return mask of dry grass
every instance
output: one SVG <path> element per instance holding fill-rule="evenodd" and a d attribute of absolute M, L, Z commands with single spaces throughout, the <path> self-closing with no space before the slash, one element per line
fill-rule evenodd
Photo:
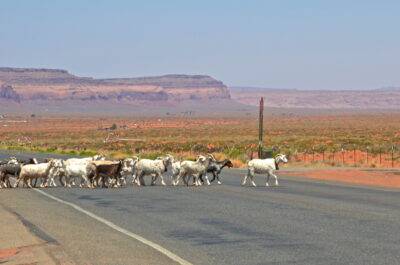
<path fill-rule="evenodd" d="M 242 167 L 256 150 L 258 142 L 257 118 L 203 118 L 169 117 L 139 118 L 57 117 L 8 117 L 0 122 L 0 148 L 33 150 L 44 152 L 60 152 L 85 155 L 100 153 L 116 158 L 138 155 L 145 157 L 155 157 L 169 152 L 179 159 L 193 158 L 199 153 L 212 152 L 219 159 L 230 158 L 236 167 Z M 359 150 L 356 154 L 358 165 L 366 165 L 366 147 L 370 148 L 368 166 L 379 167 L 387 167 L 391 165 L 390 145 L 400 145 L 400 114 L 365 115 L 359 115 L 292 117 L 267 117 L 265 121 L 265 147 L 276 152 L 284 152 L 292 156 L 290 165 L 319 167 L 328 166 L 352 166 L 352 151 L 354 147 Z M 342 147 L 346 155 L 346 164 L 341 163 L 340 158 Z M 103 130 L 115 123 L 119 129 L 113 130 Z M 378 158 L 378 147 L 383 153 L 383 158 Z M 321 154 L 323 150 L 326 156 L 323 163 Z M 335 161 L 331 156 L 336 151 Z M 394 166 L 399 166 L 398 158 Z M 314 160 L 311 154 L 314 148 Z M 395 158 L 399 156 L 395 149 Z"/>

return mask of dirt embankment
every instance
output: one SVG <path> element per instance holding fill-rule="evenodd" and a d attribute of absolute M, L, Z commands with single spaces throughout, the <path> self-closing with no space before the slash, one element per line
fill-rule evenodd
<path fill-rule="evenodd" d="M 365 184 L 379 186 L 391 187 L 400 188 L 400 170 L 384 170 L 362 169 L 342 169 L 334 170 L 328 169 L 330 170 L 316 170 L 296 171 L 292 171 L 282 172 L 281 174 L 285 175 L 298 176 L 303 176 L 309 178 L 321 179 L 354 183 Z"/>

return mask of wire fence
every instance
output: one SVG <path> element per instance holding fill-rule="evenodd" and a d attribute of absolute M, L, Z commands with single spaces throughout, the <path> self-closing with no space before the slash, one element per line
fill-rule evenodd
<path fill-rule="evenodd" d="M 270 146 L 270 152 L 271 156 L 281 153 L 287 154 L 291 162 L 303 163 L 326 164 L 332 166 L 344 166 L 365 167 L 396 168 L 400 167 L 400 149 L 397 145 L 374 146 L 360 147 L 356 145 L 346 145 L 340 144 L 338 148 L 314 147 L 301 150 L 292 148 L 289 146 Z M 253 157 L 257 157 L 257 154 L 252 153 Z M 267 145 L 264 149 L 268 149 Z"/>

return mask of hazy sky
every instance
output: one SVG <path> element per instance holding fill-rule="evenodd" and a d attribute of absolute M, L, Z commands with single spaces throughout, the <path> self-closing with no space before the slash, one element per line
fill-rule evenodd
<path fill-rule="evenodd" d="M 385 86 L 400 86 L 400 1 L 337 0 L 333 1 L 320 0 L 316 1 L 300 0 L 259 1 L 251 0 L 244 1 L 225 0 L 177 1 L 171 0 L 147 1 L 76 1 L 38 0 L 34 1 L 0 0 L 0 66 L 50 68 L 65 69 L 78 76 L 107 77 L 131 77 L 160 75 L 177 73 L 210 75 L 228 85 L 235 85 L 282 88 L 329 89 L 367 89 Z"/>

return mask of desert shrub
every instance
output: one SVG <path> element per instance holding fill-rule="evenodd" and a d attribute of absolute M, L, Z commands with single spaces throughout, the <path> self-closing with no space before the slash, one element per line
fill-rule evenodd
<path fill-rule="evenodd" d="M 50 147 L 52 148 L 48 148 L 47 147 L 46 152 L 50 153 L 54 153 L 57 149 L 56 147 Z"/>
<path fill-rule="evenodd" d="M 84 150 L 86 151 L 82 151 L 78 154 L 81 156 L 93 156 L 97 154 L 97 152 L 91 151 Z"/>
<path fill-rule="evenodd" d="M 153 159 L 153 160 L 160 156 L 163 156 L 164 154 L 160 152 L 154 152 L 156 153 L 151 153 L 141 154 L 140 157 L 144 159 Z"/>
<path fill-rule="evenodd" d="M 234 147 L 232 148 L 226 149 L 221 152 L 226 155 L 227 155 L 228 158 L 234 159 L 240 156 L 240 155 L 244 155 L 246 154 L 246 150 L 245 149 L 241 149 Z"/>
<path fill-rule="evenodd" d="M 246 154 L 241 154 L 237 156 L 236 159 L 236 160 L 240 160 L 243 164 L 245 164 L 250 160 L 248 155 Z"/>
<path fill-rule="evenodd" d="M 72 155 L 77 155 L 77 152 L 73 150 L 68 151 L 66 150 L 60 152 L 61 154 Z"/>
<path fill-rule="evenodd" d="M 207 152 L 208 150 L 207 146 L 206 146 L 203 144 L 195 144 L 192 148 L 193 151 L 196 152 Z"/>
<path fill-rule="evenodd" d="M 23 151 L 27 150 L 27 149 L 23 147 L 13 146 L 9 146 L 8 145 L 7 150 L 10 150 Z"/>
<path fill-rule="evenodd" d="M 128 149 L 124 151 L 126 152 L 125 153 L 128 155 L 133 155 L 134 153 L 132 150 Z"/>

